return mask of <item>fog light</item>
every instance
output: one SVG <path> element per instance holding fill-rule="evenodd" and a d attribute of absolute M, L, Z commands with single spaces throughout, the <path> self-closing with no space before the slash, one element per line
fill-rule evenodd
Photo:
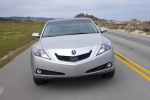
<path fill-rule="evenodd" d="M 41 74 L 41 70 L 39 69 L 38 68 L 36 72 L 38 73 L 36 74 Z"/>
<path fill-rule="evenodd" d="M 111 62 L 110 64 L 109 62 L 107 65 L 108 68 L 112 66 Z"/>

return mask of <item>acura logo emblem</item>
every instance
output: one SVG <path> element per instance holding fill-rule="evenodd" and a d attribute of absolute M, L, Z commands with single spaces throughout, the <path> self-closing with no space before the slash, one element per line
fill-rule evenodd
<path fill-rule="evenodd" d="M 72 55 L 75 55 L 77 53 L 75 52 L 77 51 L 73 50 L 71 51 Z"/>

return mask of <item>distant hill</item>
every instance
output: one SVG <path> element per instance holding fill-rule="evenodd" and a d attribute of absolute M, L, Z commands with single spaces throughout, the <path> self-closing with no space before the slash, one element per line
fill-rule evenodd
<path fill-rule="evenodd" d="M 145 32 L 150 35 L 150 21 L 146 21 L 142 22 L 134 18 L 128 21 L 117 21 L 111 20 L 101 19 L 96 17 L 92 15 L 81 13 L 79 15 L 78 13 L 75 17 L 75 18 L 82 17 L 91 18 L 98 26 L 102 27 L 106 27 L 112 29 L 121 29 L 129 31 L 138 31 L 143 32 L 141 31 Z"/>
<path fill-rule="evenodd" d="M 100 19 L 92 15 L 84 14 L 85 13 L 81 13 L 77 15 L 76 14 L 75 18 L 79 17 L 83 17 L 90 18 L 97 24 L 101 24 L 100 23 L 104 25 L 104 23 L 107 23 L 107 20 L 103 19 Z"/>

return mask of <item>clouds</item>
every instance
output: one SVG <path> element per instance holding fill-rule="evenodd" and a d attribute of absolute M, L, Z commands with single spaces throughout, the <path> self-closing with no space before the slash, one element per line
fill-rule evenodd
<path fill-rule="evenodd" d="M 150 5 L 150 0 L 139 0 L 141 1 L 135 0 L 92 0 L 58 0 L 60 1 L 52 0 L 1 0 L 0 7 L 0 16 L 4 17 L 5 16 L 25 16 L 44 17 L 71 18 L 75 16 L 77 14 L 82 12 L 85 13 L 92 14 L 100 18 L 113 19 L 127 19 L 133 17 L 131 18 L 149 17 L 150 19 L 150 14 L 147 13 L 150 12 L 150 8 L 149 3 Z"/>

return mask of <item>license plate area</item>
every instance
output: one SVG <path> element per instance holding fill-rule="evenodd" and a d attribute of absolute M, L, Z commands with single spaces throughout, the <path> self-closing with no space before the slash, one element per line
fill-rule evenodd
<path fill-rule="evenodd" d="M 74 62 L 78 61 L 78 57 L 70 57 L 70 61 L 73 62 Z"/>

